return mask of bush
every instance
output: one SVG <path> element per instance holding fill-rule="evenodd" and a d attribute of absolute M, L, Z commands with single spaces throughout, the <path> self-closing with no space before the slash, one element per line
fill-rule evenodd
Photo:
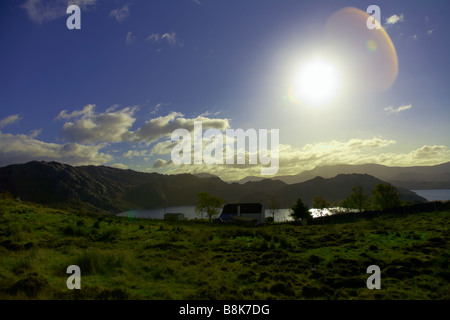
<path fill-rule="evenodd" d="M 121 233 L 121 229 L 118 227 L 113 227 L 106 229 L 104 232 L 97 236 L 97 240 L 99 241 L 103 241 L 110 242 L 120 238 Z"/>
<path fill-rule="evenodd" d="M 266 241 L 262 239 L 254 239 L 250 246 L 251 251 L 252 250 L 259 251 L 267 251 L 268 249 L 268 245 Z"/>
<path fill-rule="evenodd" d="M 106 274 L 110 273 L 114 271 L 114 269 L 123 267 L 125 264 L 125 258 L 122 256 L 115 253 L 108 253 L 102 252 L 95 250 L 86 250 L 75 258 L 74 264 L 80 267 L 82 275 L 95 274 Z"/>
<path fill-rule="evenodd" d="M 37 298 L 38 293 L 49 286 L 48 281 L 44 278 L 35 273 L 32 273 L 26 278 L 18 281 L 7 290 L 7 293 L 12 294 L 17 294 L 21 292 L 29 298 Z"/>
<path fill-rule="evenodd" d="M 71 225 L 67 225 L 69 226 L 64 227 L 62 231 L 64 235 L 75 235 L 75 230 Z"/>

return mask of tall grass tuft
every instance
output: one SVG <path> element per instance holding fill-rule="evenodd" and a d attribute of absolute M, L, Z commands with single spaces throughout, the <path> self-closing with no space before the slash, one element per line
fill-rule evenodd
<path fill-rule="evenodd" d="M 74 264 L 80 267 L 82 274 L 86 275 L 97 274 L 109 274 L 115 270 L 120 268 L 124 268 L 127 264 L 126 262 L 127 260 L 125 256 L 112 252 L 104 252 L 97 250 L 85 250 L 75 258 Z"/>

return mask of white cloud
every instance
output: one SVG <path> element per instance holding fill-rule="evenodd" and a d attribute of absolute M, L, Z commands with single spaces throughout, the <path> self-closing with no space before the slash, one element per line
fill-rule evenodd
<path fill-rule="evenodd" d="M 375 137 L 371 139 L 351 139 L 345 142 L 333 140 L 328 142 L 322 142 L 314 144 L 308 144 L 300 149 L 291 147 L 290 145 L 280 145 L 280 171 L 290 172 L 289 174 L 311 169 L 319 165 L 325 165 L 343 163 L 362 163 L 373 162 L 373 159 L 380 153 L 380 149 L 395 144 L 395 140 L 388 140 Z"/>
<path fill-rule="evenodd" d="M 86 143 L 109 142 L 120 142 L 126 140 L 126 136 L 129 134 L 129 130 L 135 121 L 134 114 L 138 108 L 136 107 L 127 107 L 116 111 L 115 107 L 109 109 L 105 112 L 97 114 L 94 111 L 95 105 L 87 105 L 81 110 L 76 110 L 70 113 L 65 110 L 61 111 L 56 119 L 67 119 L 78 118 L 73 122 L 66 122 L 61 129 L 63 136 L 74 142 Z"/>
<path fill-rule="evenodd" d="M 135 157 L 144 157 L 148 155 L 148 150 L 139 150 L 141 151 L 135 150 L 128 150 L 125 154 L 124 152 L 122 156 L 125 158 L 131 159 Z"/>
<path fill-rule="evenodd" d="M 88 104 L 80 110 L 76 110 L 70 113 L 69 114 L 67 110 L 62 110 L 58 115 L 56 118 L 57 120 L 62 119 L 69 119 L 87 115 L 87 116 L 92 115 L 94 114 L 93 110 L 95 107 L 95 105 L 93 104 Z"/>
<path fill-rule="evenodd" d="M 134 131 L 130 130 L 136 119 L 135 114 L 139 107 L 127 107 L 119 110 L 116 105 L 101 113 L 95 113 L 94 109 L 96 105 L 87 105 L 80 110 L 76 110 L 69 113 L 67 110 L 61 111 L 56 119 L 70 120 L 65 122 L 61 130 L 62 135 L 71 141 L 82 143 L 95 143 L 106 142 L 113 143 L 117 142 L 144 143 L 148 146 L 152 143 L 165 138 L 169 138 L 174 130 L 181 128 L 192 132 L 194 127 L 194 122 L 201 121 L 204 130 L 212 128 L 223 130 L 230 127 L 228 119 L 215 118 L 211 118 L 199 116 L 195 118 L 187 118 L 182 114 L 178 112 L 172 112 L 167 115 L 154 118 L 147 121 Z"/>
<path fill-rule="evenodd" d="M 97 0 L 32 0 L 28 0 L 20 7 L 26 10 L 29 18 L 33 21 L 39 24 L 57 19 L 67 15 L 66 12 L 68 5 L 78 5 L 82 9 L 88 9 L 94 6 Z"/>
<path fill-rule="evenodd" d="M 169 137 L 173 131 L 180 128 L 185 129 L 191 132 L 194 128 L 194 122 L 201 121 L 203 130 L 213 128 L 221 130 L 224 130 L 229 127 L 229 123 L 228 119 L 222 119 L 218 118 L 214 119 L 199 116 L 199 117 L 189 119 L 184 117 L 183 114 L 177 112 L 173 112 L 165 116 L 158 117 L 148 121 L 133 133 L 133 140 L 147 143 L 147 145 L 158 140 L 163 137 Z"/>
<path fill-rule="evenodd" d="M 158 159 L 154 162 L 153 167 L 154 169 L 163 168 L 168 166 L 173 163 L 171 162 L 173 161 L 169 160 L 167 161 L 162 159 Z"/>
<path fill-rule="evenodd" d="M 151 108 L 150 114 L 156 114 L 159 110 L 162 105 L 164 104 L 161 103 L 156 104 L 152 109 Z"/>
<path fill-rule="evenodd" d="M 127 33 L 126 40 L 126 44 L 131 45 L 133 42 L 134 44 L 134 42 L 136 38 L 137 37 L 133 35 L 131 31 Z"/>
<path fill-rule="evenodd" d="M 280 144 L 279 157 L 279 168 L 278 175 L 296 174 L 306 170 L 310 170 L 318 166 L 340 164 L 357 164 L 374 163 L 392 166 L 434 165 L 450 161 L 450 150 L 447 146 L 439 145 L 426 145 L 408 152 L 396 153 L 382 150 L 385 148 L 394 145 L 397 141 L 375 137 L 371 139 L 351 139 L 347 141 L 331 141 L 305 145 L 301 149 L 285 144 Z M 175 165 L 168 160 L 158 159 L 153 165 L 153 169 L 166 174 L 193 173 L 205 172 L 217 175 L 226 181 L 234 181 L 249 176 L 260 176 L 261 164 L 255 165 L 209 165 L 204 164 L 198 165 Z M 171 149 L 165 148 L 166 154 L 170 153 Z M 153 152 L 162 155 L 165 152 Z"/>
<path fill-rule="evenodd" d="M 145 39 L 148 41 L 155 42 L 159 42 L 160 38 L 160 37 L 159 33 L 154 33 L 150 35 Z"/>
<path fill-rule="evenodd" d="M 170 154 L 173 148 L 179 142 L 173 142 L 170 140 L 167 140 L 159 142 L 152 147 L 150 155 L 166 155 Z"/>
<path fill-rule="evenodd" d="M 430 159 L 435 159 L 440 157 L 443 155 L 449 155 L 450 151 L 446 146 L 440 145 L 436 145 L 432 146 L 424 145 L 424 146 L 418 149 L 411 152 L 411 155 L 413 159 L 418 160 L 424 160 L 426 161 Z"/>
<path fill-rule="evenodd" d="M 109 166 L 120 169 L 128 169 L 128 166 L 122 163 L 114 163 Z"/>
<path fill-rule="evenodd" d="M 181 46 L 182 45 L 177 38 L 176 33 L 174 32 L 170 33 L 166 33 L 161 36 L 162 41 L 164 38 L 169 44 L 173 46 L 177 45 Z"/>
<path fill-rule="evenodd" d="M 112 17 L 116 19 L 117 21 L 121 23 L 126 20 L 129 16 L 130 15 L 129 4 L 127 4 L 122 7 L 123 8 L 118 9 L 115 9 L 110 12 L 110 17 Z"/>
<path fill-rule="evenodd" d="M 6 165 L 14 163 L 24 163 L 34 160 L 53 161 L 57 161 L 73 165 L 86 165 L 90 164 L 97 165 L 104 164 L 112 160 L 112 156 L 104 153 L 98 151 L 105 147 L 105 143 L 92 146 L 81 145 L 76 143 L 59 144 L 53 143 L 47 143 L 36 139 L 34 134 L 29 135 L 20 134 L 16 135 L 10 134 L 5 134 L 0 132 L 0 165 Z"/>
<path fill-rule="evenodd" d="M 12 115 L 0 120 L 0 129 L 4 128 L 5 126 L 16 123 L 21 120 L 21 118 L 17 113 L 16 115 Z"/>
<path fill-rule="evenodd" d="M 403 105 L 397 108 L 393 108 L 392 106 L 387 106 L 389 107 L 384 108 L 384 112 L 385 111 L 387 115 L 395 114 L 399 114 L 399 113 L 412 108 L 412 105 L 410 104 L 408 105 Z"/>
<path fill-rule="evenodd" d="M 396 14 L 393 15 L 386 19 L 385 24 L 385 26 L 388 26 L 393 25 L 399 22 L 403 22 L 404 21 L 404 17 L 403 14 L 398 15 Z"/>
<path fill-rule="evenodd" d="M 170 32 L 172 33 L 163 33 L 165 34 L 154 33 L 150 34 L 146 39 L 148 41 L 156 43 L 160 43 L 162 41 L 166 41 L 169 45 L 174 46 L 179 46 L 179 47 L 183 46 L 183 42 L 180 41 L 177 36 L 175 32 Z"/>

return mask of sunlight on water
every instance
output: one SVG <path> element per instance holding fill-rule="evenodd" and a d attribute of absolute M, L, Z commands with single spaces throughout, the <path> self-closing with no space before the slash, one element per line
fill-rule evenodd
<path fill-rule="evenodd" d="M 192 219 L 201 218 L 200 214 L 196 213 L 195 206 L 177 206 L 171 207 L 147 210 L 132 210 L 124 212 L 117 214 L 118 216 L 127 217 L 143 218 L 156 219 L 163 219 L 165 213 L 183 213 L 185 218 Z M 274 222 L 284 222 L 293 220 L 290 216 L 290 209 L 279 209 L 275 214 Z M 339 208 L 331 208 L 327 209 L 310 209 L 313 218 L 334 214 L 331 210 Z M 265 209 L 265 217 L 272 217 L 272 213 L 269 209 Z M 206 213 L 202 217 L 206 219 Z"/>

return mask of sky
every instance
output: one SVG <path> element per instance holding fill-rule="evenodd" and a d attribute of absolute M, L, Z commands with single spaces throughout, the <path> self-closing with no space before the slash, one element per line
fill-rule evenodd
<path fill-rule="evenodd" d="M 322 165 L 375 163 L 391 166 L 434 165 L 450 161 L 450 61 L 450 28 L 447 17 L 450 7 L 449 1 L 235 0 L 72 0 L 13 0 L 0 2 L 0 166 L 37 160 L 56 161 L 73 165 L 103 165 L 139 171 L 169 174 L 186 173 L 212 173 L 227 181 L 261 175 L 262 161 L 255 164 L 174 164 L 171 153 L 178 142 L 170 138 L 177 128 L 193 133 L 195 123 L 201 122 L 203 130 L 216 129 L 224 133 L 229 129 L 279 131 L 278 175 L 296 174 Z M 69 29 L 66 24 L 74 12 L 66 13 L 67 7 L 73 4 L 80 6 L 80 29 Z M 367 21 L 377 12 L 367 10 L 372 4 L 379 7 L 379 19 Z M 369 28 L 369 22 L 378 28 Z"/>

